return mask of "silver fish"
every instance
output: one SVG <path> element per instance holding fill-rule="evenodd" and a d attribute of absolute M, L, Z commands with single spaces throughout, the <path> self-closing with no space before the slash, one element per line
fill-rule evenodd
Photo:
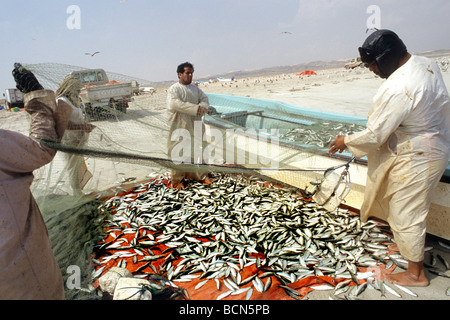
<path fill-rule="evenodd" d="M 391 287 L 384 282 L 383 281 L 383 286 L 387 291 L 396 296 L 400 298 L 401 298 L 401 295 L 397 292 Z"/>
<path fill-rule="evenodd" d="M 227 291 L 219 295 L 216 299 L 217 300 L 221 300 L 226 297 L 232 294 L 233 292 L 233 290 L 228 290 L 230 291 Z"/>
<path fill-rule="evenodd" d="M 358 266 L 371 266 L 389 260 L 382 244 L 388 240 L 377 228 L 375 222 L 362 224 L 359 217 L 344 209 L 328 212 L 314 202 L 305 201 L 299 191 L 291 188 L 276 187 L 254 177 L 219 175 L 211 186 L 194 183 L 183 190 L 168 188 L 157 180 L 140 185 L 129 195 L 112 197 L 99 207 L 100 212 L 113 212 L 110 219 L 104 223 L 113 227 L 116 237 L 114 241 L 101 244 L 101 250 L 116 249 L 129 250 L 134 254 L 132 263 L 147 262 L 154 272 L 166 272 L 170 280 L 182 282 L 195 280 L 195 273 L 203 280 L 195 286 L 199 288 L 212 278 L 216 281 L 218 291 L 222 282 L 233 292 L 240 292 L 244 285 L 251 283 L 253 288 L 260 292 L 266 292 L 272 284 L 272 277 L 276 276 L 283 284 L 289 284 L 310 275 L 348 276 L 355 280 Z M 255 264 L 264 272 L 265 285 L 257 274 L 242 279 L 241 270 Z M 95 259 L 102 264 L 129 254 L 124 252 Z M 134 232 L 135 236 L 128 244 L 121 235 Z M 162 244 L 169 248 L 162 253 L 157 252 L 155 247 Z M 163 262 L 158 269 L 150 263 L 157 260 Z M 252 290 L 248 289 L 247 293 L 251 298 Z M 176 266 L 171 263 L 177 260 Z M 298 296 L 289 291 L 290 295 Z"/>
<path fill-rule="evenodd" d="M 394 284 L 396 287 L 408 294 L 412 296 L 417 297 L 417 294 L 413 292 L 409 289 L 405 287 L 398 284 Z"/>

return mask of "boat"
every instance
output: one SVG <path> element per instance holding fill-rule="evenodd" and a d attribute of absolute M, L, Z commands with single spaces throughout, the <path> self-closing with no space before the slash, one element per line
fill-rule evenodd
<path fill-rule="evenodd" d="M 351 188 L 341 205 L 349 208 L 358 213 L 363 202 L 367 171 L 367 158 L 356 159 L 348 152 L 332 155 L 328 154 L 328 140 L 321 145 L 315 141 L 309 143 L 301 142 L 286 138 L 289 131 L 300 129 L 306 131 L 315 126 L 333 123 L 336 130 L 342 129 L 340 125 L 352 127 L 356 130 L 367 123 L 367 118 L 351 116 L 328 112 L 319 111 L 293 106 L 280 102 L 241 97 L 212 94 L 207 94 L 211 105 L 216 109 L 217 113 L 213 115 L 207 115 L 204 120 L 207 134 L 211 135 L 218 130 L 224 135 L 223 141 L 216 139 L 213 143 L 218 143 L 217 149 L 222 148 L 228 164 L 232 161 L 249 169 L 261 169 L 261 173 L 268 178 L 306 191 L 322 180 L 326 171 L 331 168 L 348 168 L 348 175 Z M 450 240 L 450 200 L 448 196 L 450 192 L 450 162 L 433 196 L 429 214 L 427 220 L 427 233 L 446 240 Z M 270 161 L 254 162 L 261 154 L 270 152 Z M 246 163 L 242 163 L 242 158 L 238 158 L 239 154 L 246 154 Z M 271 130 L 278 130 L 277 137 L 273 137 Z M 341 132 L 327 132 L 328 135 L 334 136 Z"/>

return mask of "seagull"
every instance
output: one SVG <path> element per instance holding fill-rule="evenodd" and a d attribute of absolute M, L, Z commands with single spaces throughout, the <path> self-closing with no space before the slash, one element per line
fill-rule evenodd
<path fill-rule="evenodd" d="M 91 53 L 93 54 L 89 53 L 85 53 L 85 55 L 89 55 L 93 57 L 95 55 L 101 53 L 97 51 L 98 52 Z"/>

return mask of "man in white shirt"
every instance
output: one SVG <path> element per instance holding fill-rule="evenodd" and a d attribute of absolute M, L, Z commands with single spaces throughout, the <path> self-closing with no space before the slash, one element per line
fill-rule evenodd
<path fill-rule="evenodd" d="M 423 265 L 426 228 L 426 218 L 430 205 L 432 192 L 439 182 L 448 163 L 450 151 L 450 99 L 438 66 L 430 59 L 409 54 L 406 47 L 398 36 L 390 30 L 378 30 L 369 36 L 359 50 L 362 60 L 372 72 L 387 80 L 382 84 L 374 98 L 374 102 L 369 112 L 366 130 L 347 136 L 337 136 L 336 140 L 330 144 L 330 153 L 342 152 L 347 148 L 358 158 L 368 156 L 368 171 L 364 202 L 361 209 L 361 218 L 364 222 L 372 215 L 388 222 L 393 233 L 396 244 L 400 252 L 408 261 L 408 269 L 404 272 L 387 275 L 387 280 L 401 285 L 412 286 L 427 286 L 429 282 L 425 274 Z"/>
<path fill-rule="evenodd" d="M 167 104 L 167 108 L 170 115 L 170 126 L 168 140 L 168 156 L 173 160 L 178 160 L 182 157 L 184 162 L 197 163 L 202 160 L 202 152 L 204 127 L 202 123 L 202 117 L 208 112 L 209 106 L 209 101 L 207 96 L 196 85 L 192 84 L 194 68 L 191 63 L 187 62 L 178 66 L 177 71 L 179 81 L 170 87 L 168 91 Z M 183 180 L 194 180 L 209 183 L 210 181 L 206 174 L 198 172 L 189 172 L 182 170 L 183 164 L 179 165 L 180 170 L 172 169 L 172 185 L 180 190 L 184 188 Z M 189 143 L 190 147 L 182 149 L 186 152 L 190 150 L 190 154 L 181 156 L 173 153 L 178 153 L 180 144 L 178 140 L 183 132 L 189 135 L 190 141 L 181 141 L 181 143 Z M 200 159 L 195 158 L 195 155 L 200 156 Z M 195 130 L 199 128 L 202 130 Z"/>

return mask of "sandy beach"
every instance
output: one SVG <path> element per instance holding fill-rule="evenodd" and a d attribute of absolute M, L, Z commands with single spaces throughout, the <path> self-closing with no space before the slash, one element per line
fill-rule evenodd
<path fill-rule="evenodd" d="M 361 117 L 366 117 L 372 102 L 373 97 L 384 80 L 376 76 L 365 68 L 359 68 L 348 70 L 344 68 L 316 70 L 317 75 L 305 76 L 297 76 L 296 73 L 238 79 L 230 82 L 220 82 L 200 84 L 201 89 L 206 92 L 255 98 L 260 99 L 280 101 L 294 106 Z M 450 72 L 442 72 L 448 89 L 450 86 Z"/>
<path fill-rule="evenodd" d="M 319 67 L 315 68 L 316 75 L 298 76 L 304 70 L 300 69 L 293 73 L 283 73 L 264 75 L 224 79 L 220 81 L 212 75 L 210 81 L 202 81 L 198 85 L 206 93 L 211 93 L 254 98 L 258 99 L 279 101 L 298 107 L 362 117 L 366 117 L 374 96 L 383 80 L 372 73 L 368 69 L 361 67 L 353 69 L 344 69 L 344 60 L 341 68 L 326 68 L 326 62 L 323 68 Z M 145 111 L 161 113 L 161 117 L 165 116 L 166 93 L 170 83 L 163 86 L 158 86 L 153 94 L 145 94 L 135 97 L 129 108 L 132 117 L 145 115 Z M 0 110 L 0 119 L 8 119 L 12 121 L 1 121 L 0 128 L 23 132 L 23 126 L 17 122 L 22 118 L 23 112 L 13 113 L 6 110 Z M 440 63 L 450 60 L 450 50 L 442 50 L 442 52 L 432 52 L 420 54 L 429 57 Z M 450 70 L 442 73 L 445 82 L 450 88 Z M 144 111 L 139 113 L 138 110 Z"/>

